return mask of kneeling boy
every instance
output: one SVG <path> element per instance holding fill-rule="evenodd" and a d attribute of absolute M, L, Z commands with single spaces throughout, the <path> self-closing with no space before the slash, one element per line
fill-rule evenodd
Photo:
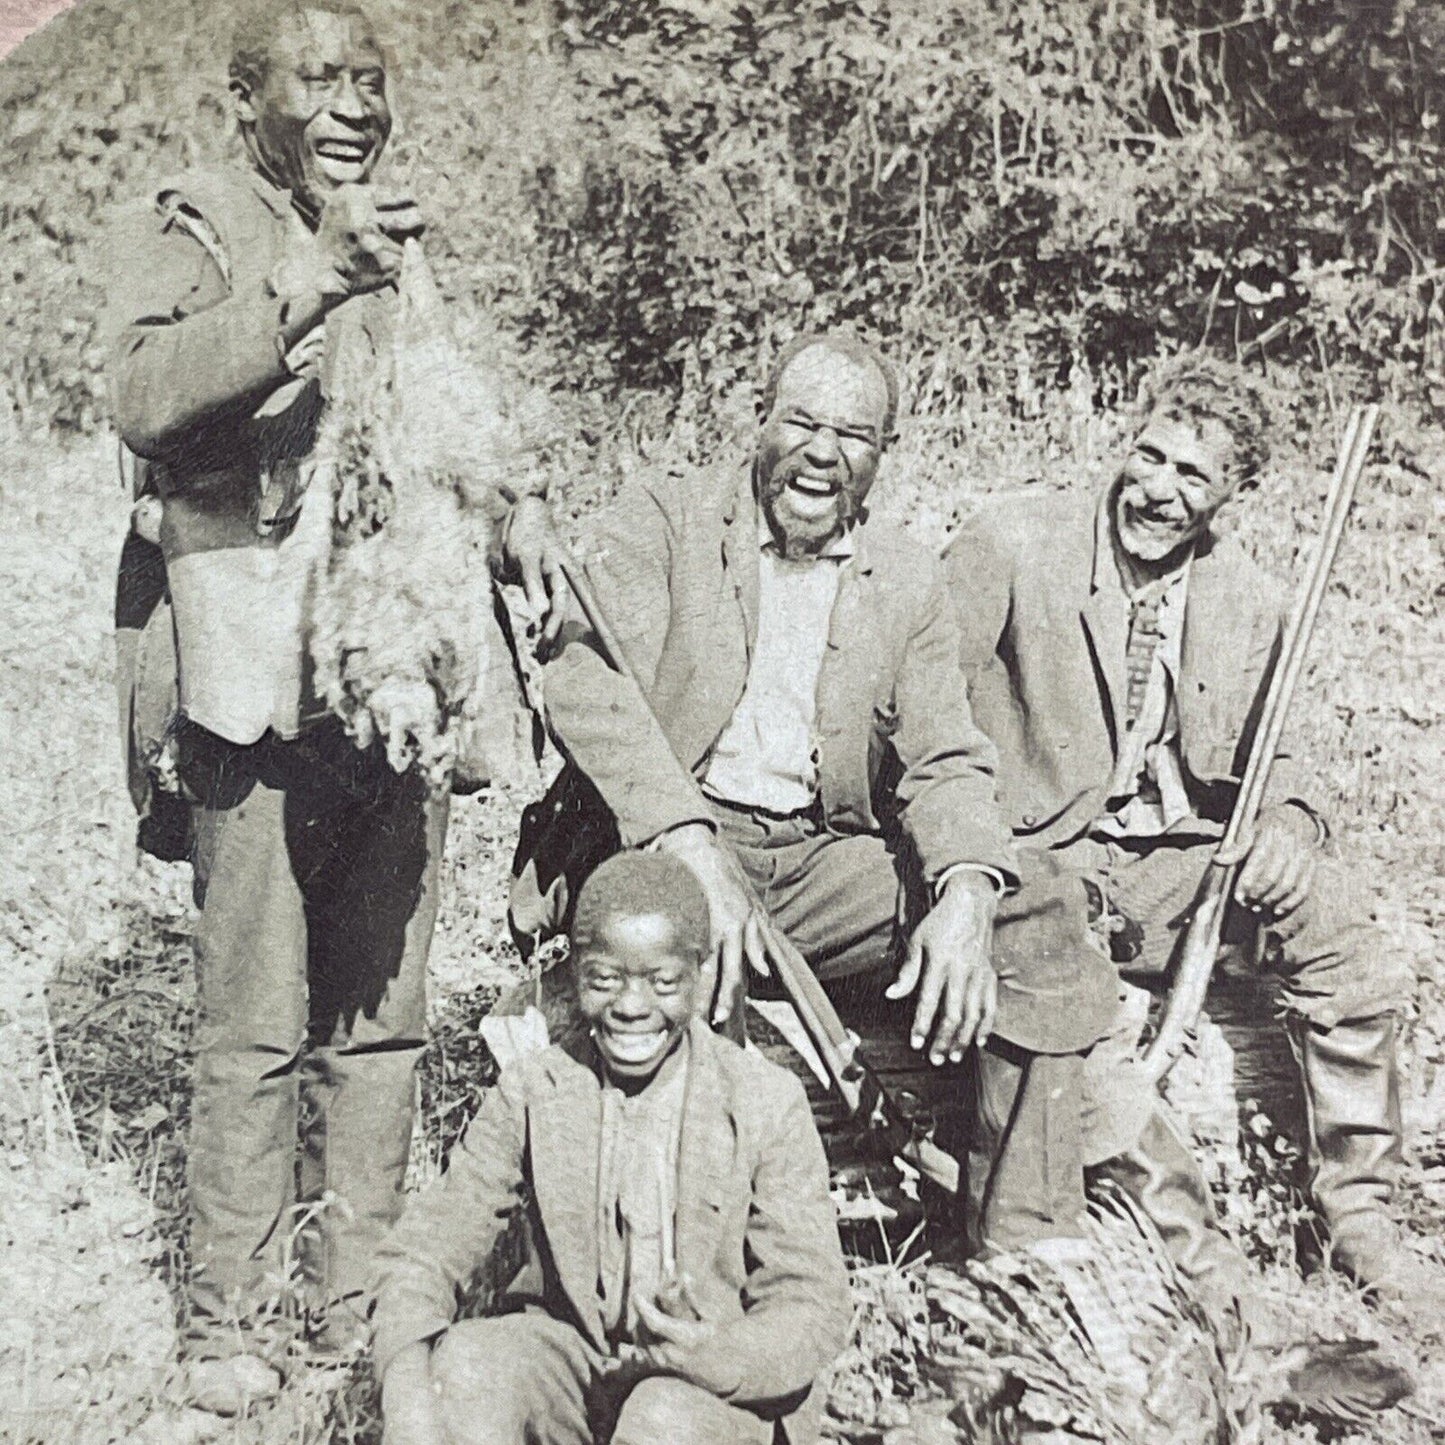
<path fill-rule="evenodd" d="M 623 853 L 598 867 L 579 894 L 572 936 L 581 1011 L 591 1030 L 581 1045 L 526 1055 L 506 1070 L 454 1153 L 446 1177 L 413 1201 L 384 1248 L 375 1319 L 375 1361 L 383 1387 L 387 1445 L 516 1445 L 535 1440 L 622 1445 L 721 1445 L 816 1441 L 821 1403 L 817 1377 L 843 1345 L 849 1318 L 848 1291 L 823 1152 L 803 1089 L 790 1073 L 712 1033 L 696 1013 L 707 1003 L 699 976 L 710 938 L 707 903 L 690 870 L 665 854 Z M 525 1212 L 531 1257 L 507 1291 L 517 1313 L 453 1323 L 457 1297 L 517 1210 Z"/>

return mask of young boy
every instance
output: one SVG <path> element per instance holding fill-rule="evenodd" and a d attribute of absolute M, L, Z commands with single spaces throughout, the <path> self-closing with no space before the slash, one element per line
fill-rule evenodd
<path fill-rule="evenodd" d="M 579 894 L 572 935 L 581 1013 L 590 1030 L 581 1044 L 525 1056 L 506 1070 L 454 1154 L 446 1177 L 413 1201 L 384 1248 L 375 1318 L 375 1363 L 383 1388 L 387 1445 L 518 1445 L 535 1440 L 622 1445 L 737 1445 L 816 1441 L 821 1401 L 815 1379 L 844 1344 L 850 1305 L 823 1150 L 801 1085 L 791 1074 L 713 1034 L 696 1014 L 706 1003 L 700 973 L 711 939 L 706 899 L 687 866 L 663 854 L 620 853 L 597 868 Z M 515 1313 L 453 1323 L 457 1296 L 516 1211 L 525 1212 L 531 1256 L 506 1293 Z"/>

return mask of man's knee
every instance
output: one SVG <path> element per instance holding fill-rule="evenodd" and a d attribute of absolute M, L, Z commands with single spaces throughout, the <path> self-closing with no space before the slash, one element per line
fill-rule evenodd
<path fill-rule="evenodd" d="M 1285 976 L 1284 1001 L 1288 1009 L 1322 1028 L 1345 1021 L 1400 1011 L 1413 995 L 1415 980 L 1409 964 L 1376 919 L 1372 896 L 1358 876 L 1334 859 L 1324 859 L 1301 908 L 1272 926 L 1273 944 L 1278 950 L 1277 964 Z"/>
<path fill-rule="evenodd" d="M 764 1445 L 772 1439 L 772 1427 L 757 1417 L 728 1404 L 702 1389 L 676 1378 L 659 1376 L 644 1380 L 633 1389 L 621 1409 L 611 1445 L 701 1445 Z"/>

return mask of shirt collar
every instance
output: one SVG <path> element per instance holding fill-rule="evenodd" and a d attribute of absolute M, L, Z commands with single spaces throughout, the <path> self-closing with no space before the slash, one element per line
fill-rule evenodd
<path fill-rule="evenodd" d="M 277 184 L 251 160 L 250 165 L 250 178 L 253 191 L 270 212 L 282 220 L 294 211 L 309 227 L 314 229 L 314 221 L 298 203 L 293 191 Z"/>

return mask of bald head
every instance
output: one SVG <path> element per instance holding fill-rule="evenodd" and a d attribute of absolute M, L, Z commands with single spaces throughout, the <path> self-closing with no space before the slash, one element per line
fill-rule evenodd
<path fill-rule="evenodd" d="M 852 331 L 838 329 L 833 331 L 805 333 L 794 338 L 780 350 L 766 379 L 761 402 L 764 416 L 769 415 L 775 408 L 781 380 L 793 362 L 807 353 L 820 350 L 845 359 L 857 367 L 873 371 L 882 387 L 885 400 L 882 422 L 883 441 L 891 435 L 896 424 L 899 398 L 896 374 L 876 347 Z"/>

